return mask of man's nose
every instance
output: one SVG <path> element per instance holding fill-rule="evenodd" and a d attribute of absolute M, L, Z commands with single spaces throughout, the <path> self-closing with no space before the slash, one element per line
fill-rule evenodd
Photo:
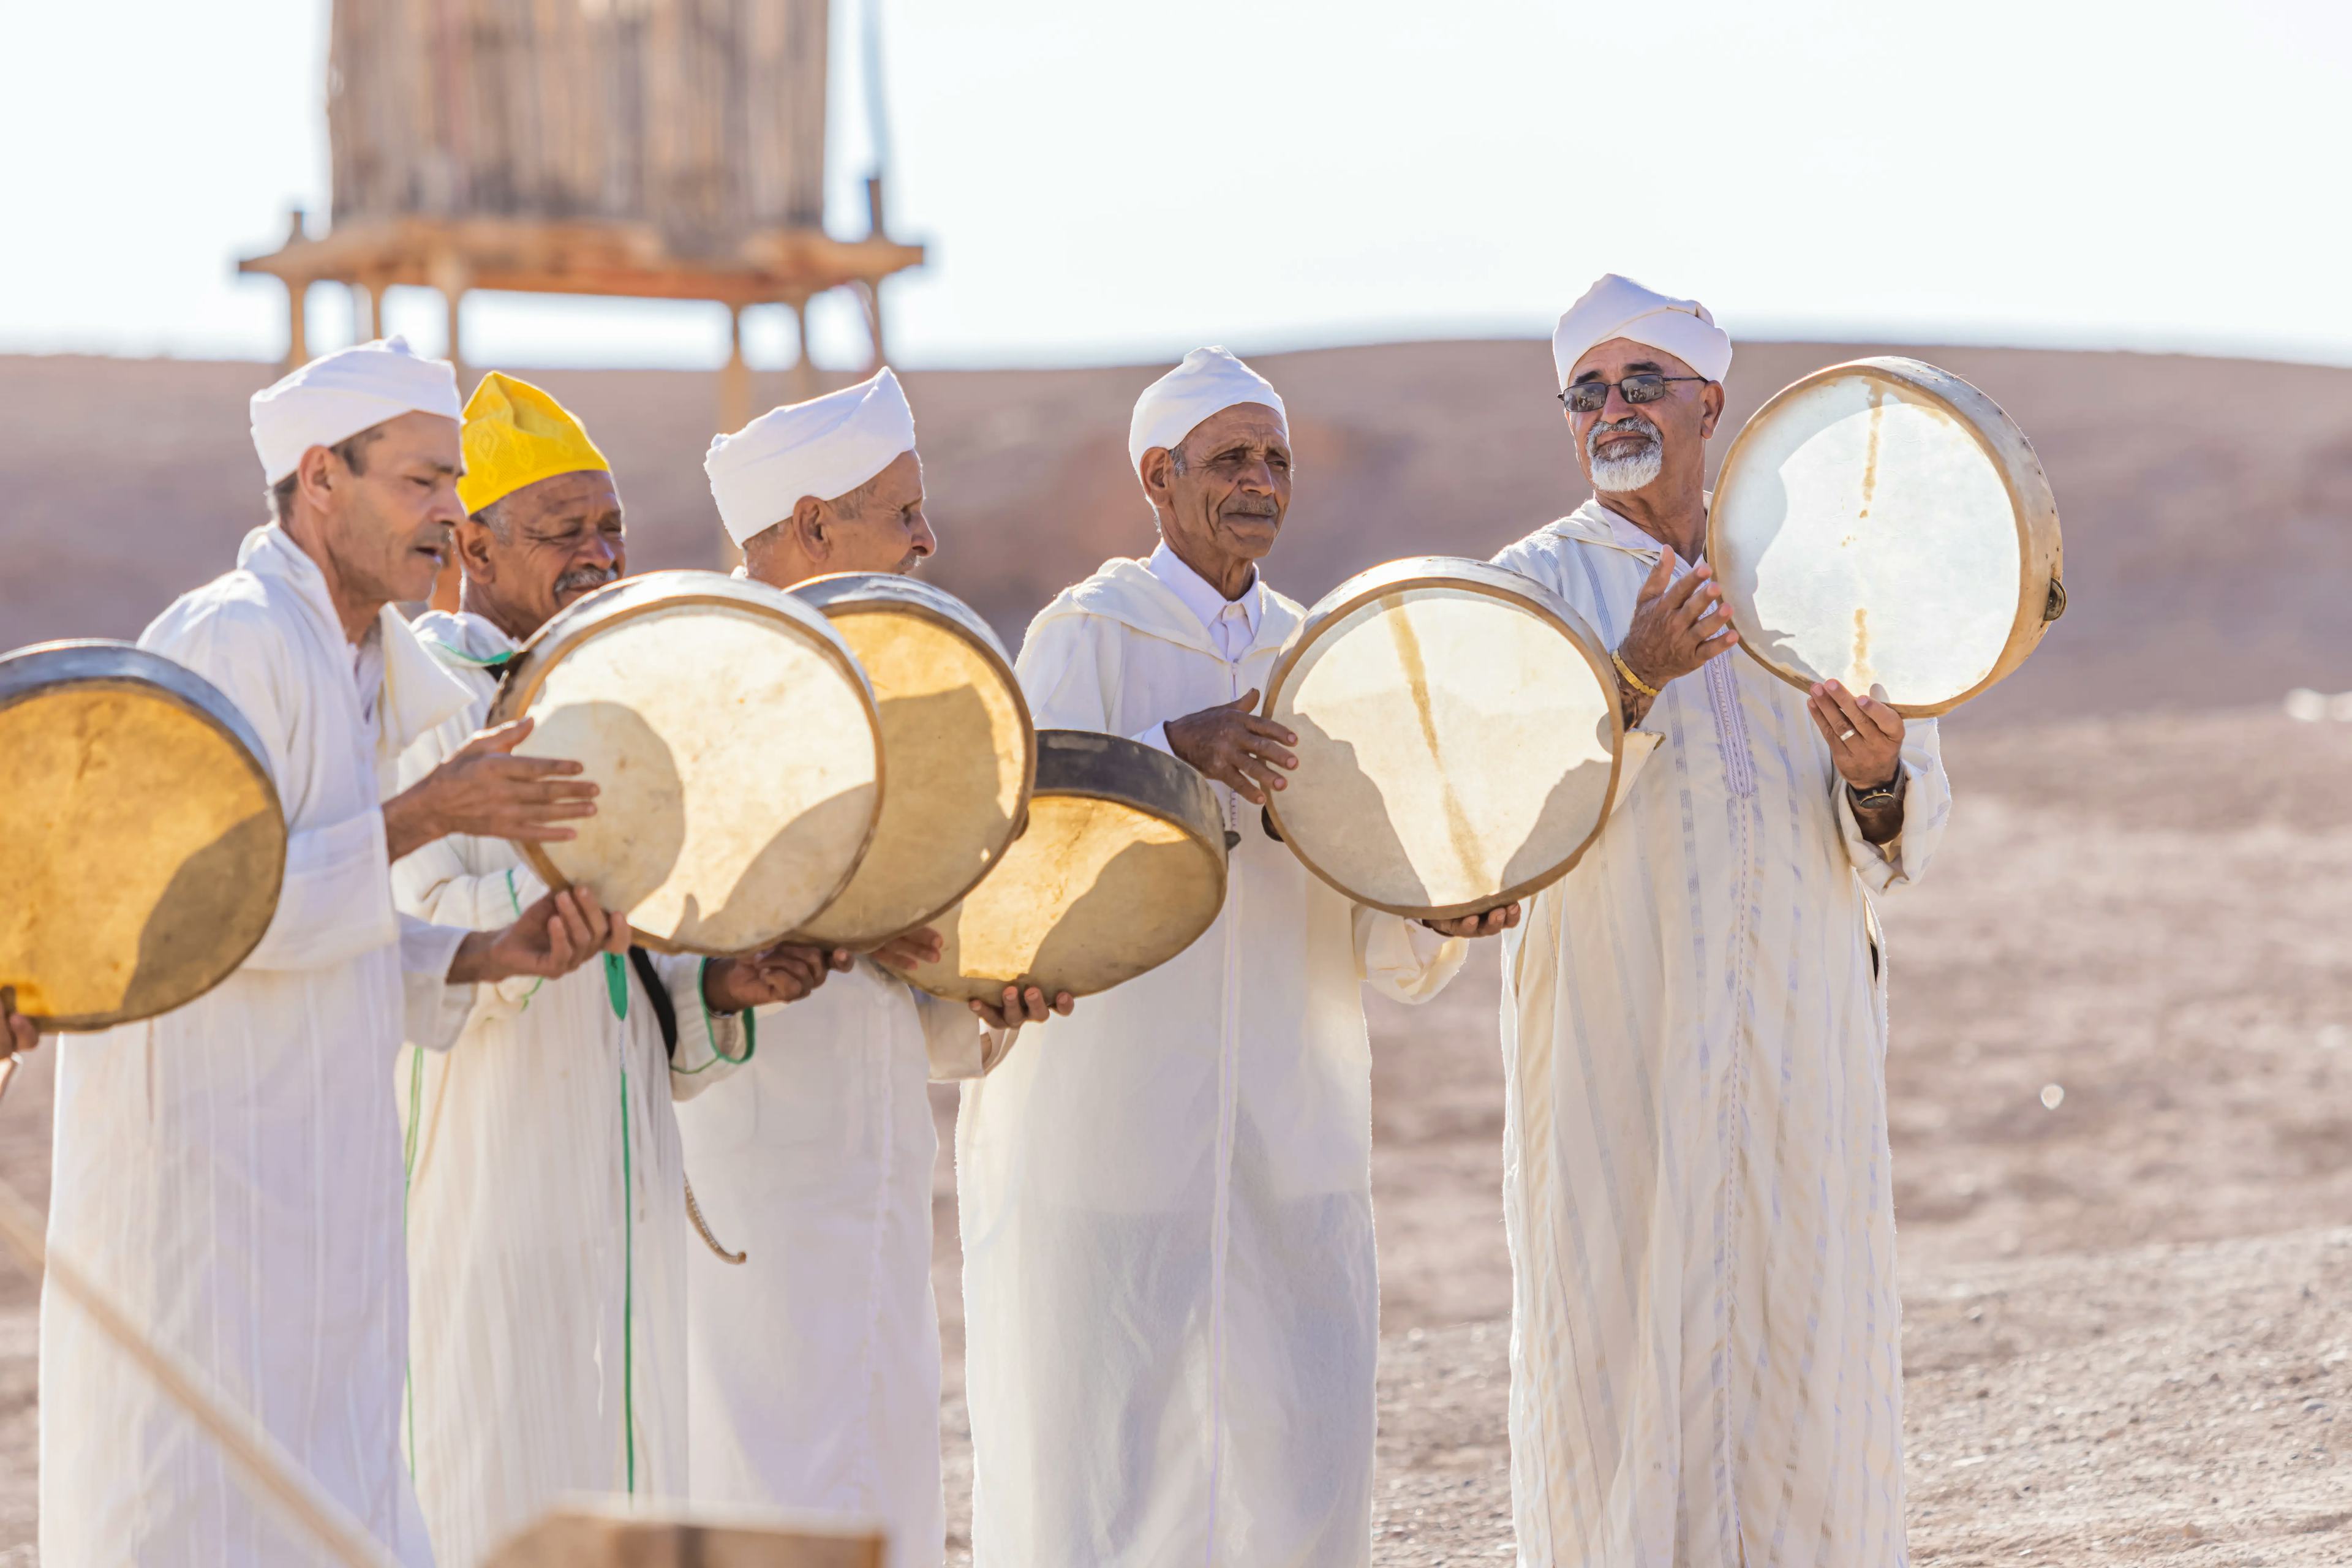
<path fill-rule="evenodd" d="M 455 481 L 451 481 L 437 488 L 430 521 L 453 529 L 467 520 L 467 514 L 458 496 Z"/>
<path fill-rule="evenodd" d="M 916 518 L 909 547 L 918 557 L 928 558 L 936 552 L 936 538 L 927 517 L 919 512 Z"/>
<path fill-rule="evenodd" d="M 1612 384 L 1609 389 L 1601 417 L 1605 421 L 1615 422 L 1632 416 L 1637 407 L 1624 398 L 1621 384 Z"/>
<path fill-rule="evenodd" d="M 1243 472 L 1240 482 L 1244 489 L 1256 493 L 1272 494 L 1276 486 L 1270 462 L 1265 457 L 1258 457 Z"/>
<path fill-rule="evenodd" d="M 620 542 L 598 530 L 592 530 L 581 553 L 583 560 L 589 563 L 601 565 L 612 565 L 618 560 Z"/>

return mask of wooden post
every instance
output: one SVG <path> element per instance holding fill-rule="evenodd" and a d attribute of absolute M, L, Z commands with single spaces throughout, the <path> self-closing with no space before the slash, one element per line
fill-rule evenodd
<path fill-rule="evenodd" d="M 285 372 L 289 374 L 308 362 L 306 322 L 307 294 L 308 285 L 306 280 L 290 278 L 286 280 L 289 310 L 288 345 Z"/>
<path fill-rule="evenodd" d="M 374 327 L 373 304 L 366 289 L 356 282 L 348 288 L 347 292 L 350 300 L 352 322 L 352 335 L 354 342 L 366 342 L 380 336 Z"/>
<path fill-rule="evenodd" d="M 371 326 L 371 340 L 386 336 L 384 307 L 386 288 L 381 281 L 371 281 L 364 285 L 369 301 L 369 319 Z"/>
<path fill-rule="evenodd" d="M 718 390 L 718 430 L 730 435 L 741 429 L 751 418 L 751 374 L 743 351 L 743 306 L 730 303 L 730 352 L 719 373 Z"/>
<path fill-rule="evenodd" d="M 431 265 L 434 286 L 444 294 L 446 314 L 446 357 L 455 368 L 462 396 L 468 391 L 464 384 L 469 376 L 463 352 L 461 330 L 462 301 L 470 281 L 465 263 L 456 256 L 444 253 L 436 257 Z"/>
<path fill-rule="evenodd" d="M 807 298 L 803 296 L 791 301 L 798 335 L 796 358 L 793 370 L 792 383 L 794 401 L 804 401 L 818 395 L 818 385 L 809 347 Z"/>
<path fill-rule="evenodd" d="M 869 279 L 851 286 L 864 308 L 869 331 L 871 355 L 867 370 L 868 375 L 877 372 L 887 363 L 882 306 L 879 295 L 880 279 Z"/>
<path fill-rule="evenodd" d="M 743 350 L 742 304 L 730 303 L 730 347 L 729 358 L 720 370 L 718 385 L 718 430 L 730 435 L 743 428 L 751 419 L 751 375 Z M 740 546 L 721 529 L 719 560 L 720 569 L 730 571 L 744 559 Z"/>

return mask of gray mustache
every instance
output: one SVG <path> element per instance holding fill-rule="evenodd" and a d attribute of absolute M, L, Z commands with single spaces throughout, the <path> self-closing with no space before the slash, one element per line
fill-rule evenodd
<path fill-rule="evenodd" d="M 609 569 L 583 568 L 569 572 L 561 576 L 556 584 L 556 590 L 559 594 L 575 591 L 587 591 L 601 587 L 615 580 L 617 574 Z"/>

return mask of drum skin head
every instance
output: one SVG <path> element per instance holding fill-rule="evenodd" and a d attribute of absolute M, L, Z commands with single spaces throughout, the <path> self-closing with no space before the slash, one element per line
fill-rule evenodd
<path fill-rule="evenodd" d="M 1227 868 L 1223 824 L 1207 782 L 1185 764 L 1137 742 L 1087 731 L 1038 731 L 1037 770 L 1026 830 L 957 908 L 933 922 L 944 942 L 941 959 L 907 973 L 913 984 L 945 998 L 998 1003 L 1006 984 L 1082 996 L 1108 989 L 1175 958 L 1213 924 L 1223 907 Z"/>
<path fill-rule="evenodd" d="M 1860 694 L 1880 685 L 1897 711 L 1917 718 L 1943 713 L 1988 689 L 2021 664 L 2063 606 L 2058 519 L 2047 479 L 2023 435 L 1991 400 L 1958 377 L 1916 360 L 1887 356 L 1832 366 L 1795 382 L 1758 410 L 1728 448 L 1711 503 L 1707 549 L 1747 654 L 1799 687 L 1833 679 Z"/>
<path fill-rule="evenodd" d="M 853 658 L 819 613 L 765 585 L 706 572 L 662 572 L 625 579 L 570 605 L 527 643 L 490 715 L 493 725 L 530 713 L 538 723 L 516 753 L 578 759 L 599 788 L 598 811 L 570 841 L 520 847 L 551 886 L 588 885 L 609 909 L 626 912 L 646 947 L 725 955 L 753 952 L 782 939 L 832 900 L 848 881 L 873 835 L 882 799 L 884 767 L 873 697 Z"/>
<path fill-rule="evenodd" d="M 16 987 L 18 1008 L 47 1030 L 96 1030 L 159 1015 L 192 1002 L 227 977 L 261 940 L 276 910 L 287 850 L 287 827 L 259 741 L 226 695 L 175 662 L 118 642 L 43 644 L 0 659 L 0 984 Z"/>
<path fill-rule="evenodd" d="M 877 704 L 888 785 L 872 845 L 842 894 L 797 933 L 812 942 L 863 950 L 934 919 L 971 890 L 1018 833 L 1035 773 L 1034 728 L 1009 658 L 991 629 L 959 599 L 924 583 L 888 574 L 848 574 L 818 578 L 791 591 L 824 612 L 867 674 Z"/>
<path fill-rule="evenodd" d="M 1269 679 L 1265 714 L 1297 734 L 1299 766 L 1267 807 L 1284 840 L 1316 876 L 1356 901 L 1412 918 L 1453 919 L 1522 897 L 1567 874 L 1600 831 L 1613 798 L 1622 727 L 1606 651 L 1572 608 L 1534 581 L 1483 562 L 1423 556 L 1378 566 L 1341 584 L 1315 606 Z"/>

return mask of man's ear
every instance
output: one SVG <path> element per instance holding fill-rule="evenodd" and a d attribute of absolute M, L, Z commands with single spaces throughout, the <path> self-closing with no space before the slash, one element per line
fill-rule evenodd
<path fill-rule="evenodd" d="M 1710 438 L 1722 415 L 1725 405 L 1725 393 L 1720 382 L 1710 382 L 1702 388 L 1701 398 L 1702 409 L 1701 439 Z"/>
<path fill-rule="evenodd" d="M 1139 463 L 1139 475 L 1149 500 L 1157 511 L 1165 512 L 1172 510 L 1172 483 L 1173 456 L 1171 448 L 1153 447 L 1147 450 Z"/>
<path fill-rule="evenodd" d="M 495 581 L 495 560 L 491 547 L 495 539 L 489 527 L 471 516 L 457 524 L 455 532 L 456 551 L 465 576 L 487 584 Z"/>
<path fill-rule="evenodd" d="M 821 563 L 828 558 L 837 525 L 827 502 L 815 497 L 802 497 L 795 505 L 791 518 L 792 532 L 803 552 L 812 563 Z"/>
<path fill-rule="evenodd" d="M 306 449 L 299 459 L 296 473 L 298 492 L 316 509 L 323 506 L 347 471 L 341 460 L 326 446 L 315 446 Z"/>

